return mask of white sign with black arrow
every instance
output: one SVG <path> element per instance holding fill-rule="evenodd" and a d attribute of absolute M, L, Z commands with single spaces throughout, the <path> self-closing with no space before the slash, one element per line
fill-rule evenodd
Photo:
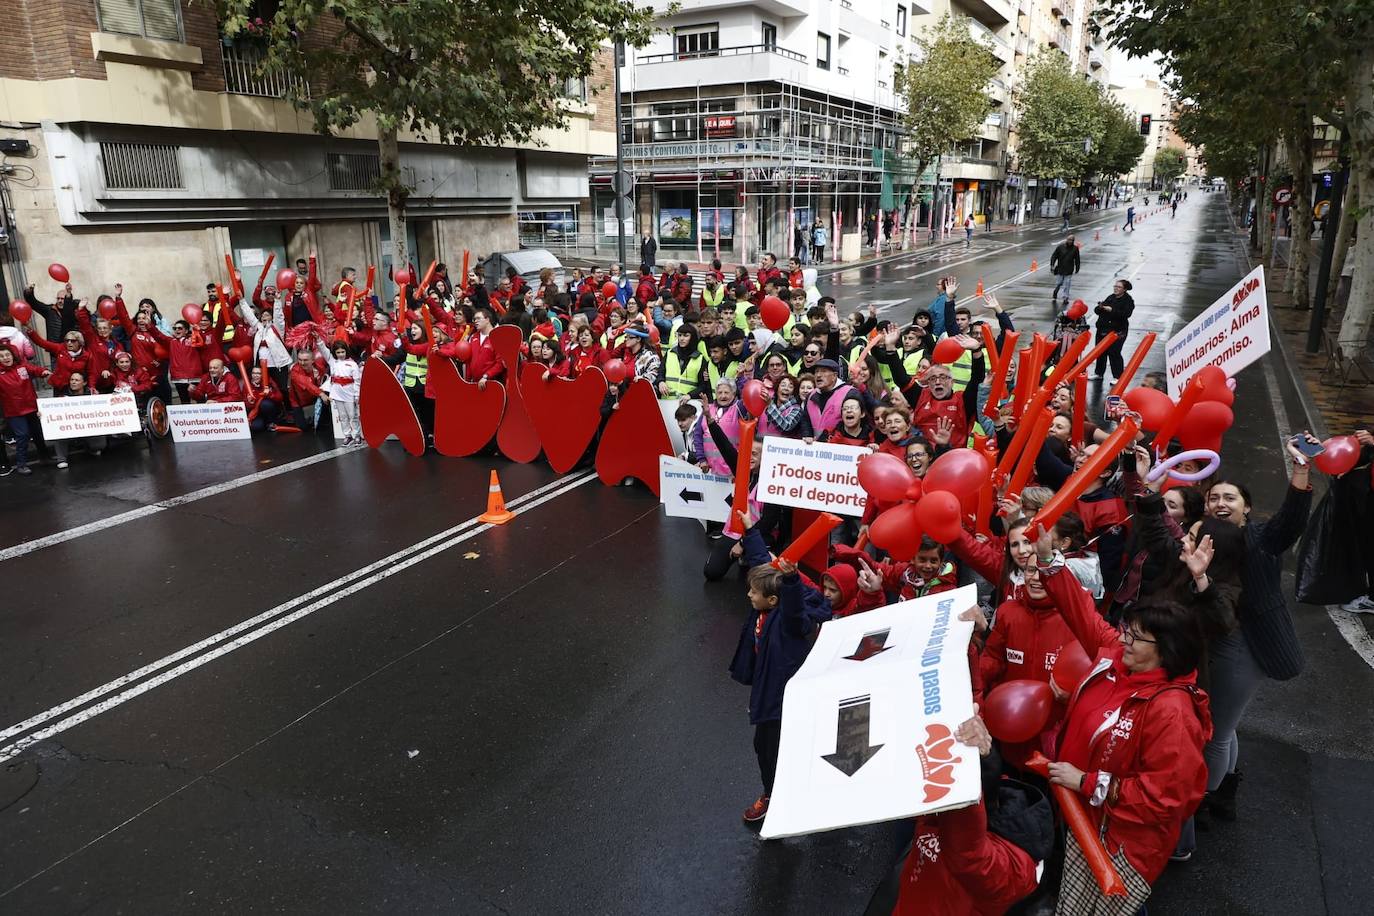
<path fill-rule="evenodd" d="M 973 585 L 960 589 L 900 603 L 825 623 L 805 663 L 786 685 L 777 776 L 761 836 L 776 838 L 889 820 L 966 806 L 978 800 L 981 790 L 978 752 L 955 741 L 954 730 L 974 714 L 967 649 L 973 630 L 972 622 L 958 619 L 961 613 L 977 603 Z"/>
<path fill-rule="evenodd" d="M 660 500 L 668 516 L 695 518 L 704 521 L 727 522 L 733 497 L 732 478 L 701 471 L 698 467 L 680 459 L 668 456 L 660 456 Z"/>

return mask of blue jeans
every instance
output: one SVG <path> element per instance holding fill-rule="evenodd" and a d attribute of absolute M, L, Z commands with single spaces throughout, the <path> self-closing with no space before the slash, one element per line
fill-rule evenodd
<path fill-rule="evenodd" d="M 1208 769 L 1207 791 L 1216 791 L 1227 774 L 1235 771 L 1238 758 L 1238 743 L 1236 729 L 1257 689 L 1266 676 L 1255 660 L 1242 632 L 1238 630 L 1213 642 L 1210 648 L 1210 706 L 1215 734 L 1204 748 L 1204 756 Z"/>
<path fill-rule="evenodd" d="M 27 466 L 29 444 L 31 439 L 35 439 L 39 445 L 39 457 L 42 457 L 41 449 L 44 441 L 42 435 L 40 422 L 36 413 L 7 417 L 6 421 L 15 438 L 16 454 L 16 466 L 21 468 Z"/>
<path fill-rule="evenodd" d="M 1071 289 L 1073 274 L 1059 276 L 1053 294 L 1055 298 L 1059 298 L 1059 292 L 1062 285 L 1063 288 L 1063 298 L 1069 298 L 1071 295 Z"/>

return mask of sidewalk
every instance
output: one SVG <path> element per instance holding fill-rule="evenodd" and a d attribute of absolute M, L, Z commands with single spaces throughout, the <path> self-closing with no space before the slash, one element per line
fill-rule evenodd
<path fill-rule="evenodd" d="M 1295 309 L 1291 295 L 1284 291 L 1288 270 L 1286 266 L 1279 266 L 1266 272 L 1271 318 L 1276 336 L 1274 347 L 1282 349 L 1286 363 L 1298 377 L 1298 388 L 1313 423 L 1320 427 L 1312 432 L 1321 438 L 1348 433 L 1355 428 L 1374 422 L 1374 385 L 1366 384 L 1357 369 L 1352 368 L 1347 385 L 1339 388 L 1339 378 L 1333 373 L 1322 374 L 1328 360 L 1324 345 L 1316 354 L 1307 352 L 1306 346 L 1312 311 Z M 1333 333 L 1339 322 L 1338 317 L 1328 312 L 1326 328 Z M 1314 286 L 1319 252 L 1314 250 L 1311 275 Z"/>

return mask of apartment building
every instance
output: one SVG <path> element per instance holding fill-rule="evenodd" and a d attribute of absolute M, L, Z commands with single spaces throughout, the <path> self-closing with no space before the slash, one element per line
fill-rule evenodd
<path fill-rule="evenodd" d="M 270 253 L 279 266 L 318 250 L 327 279 L 337 277 L 340 267 L 375 264 L 385 277 L 391 256 L 385 202 L 369 190 L 379 171 L 374 124 L 367 120 L 333 138 L 315 134 L 312 120 L 285 101 L 288 81 L 256 76 L 261 50 L 251 39 L 224 40 L 209 4 L 184 0 L 10 0 L 5 28 L 0 30 L 0 239 L 0 298 L 13 298 L 28 281 L 48 289 L 47 263 L 67 264 L 79 292 L 97 292 L 121 281 L 130 294 L 173 305 L 202 297 L 207 280 L 224 278 L 224 254 L 231 254 L 250 280 Z M 597 86 L 610 83 L 613 73 L 609 48 L 590 81 L 567 87 L 569 122 L 563 131 L 546 131 L 531 144 L 472 149 L 423 142 L 414 135 L 402 135 L 402 170 L 413 191 L 409 205 L 409 248 L 420 262 L 516 248 L 520 223 L 574 211 L 588 196 L 588 157 L 615 152 L 614 109 L 596 104 Z"/>

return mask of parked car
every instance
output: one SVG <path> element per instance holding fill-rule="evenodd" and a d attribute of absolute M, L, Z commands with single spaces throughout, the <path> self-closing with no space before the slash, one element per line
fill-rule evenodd
<path fill-rule="evenodd" d="M 514 267 L 517 273 L 533 288 L 538 288 L 540 272 L 545 268 L 552 268 L 554 272 L 554 281 L 560 287 L 564 287 L 566 280 L 563 265 L 552 253 L 545 249 L 524 249 L 522 250 L 492 254 L 482 262 L 489 289 L 494 287 L 501 277 L 507 276 L 507 267 Z"/>

